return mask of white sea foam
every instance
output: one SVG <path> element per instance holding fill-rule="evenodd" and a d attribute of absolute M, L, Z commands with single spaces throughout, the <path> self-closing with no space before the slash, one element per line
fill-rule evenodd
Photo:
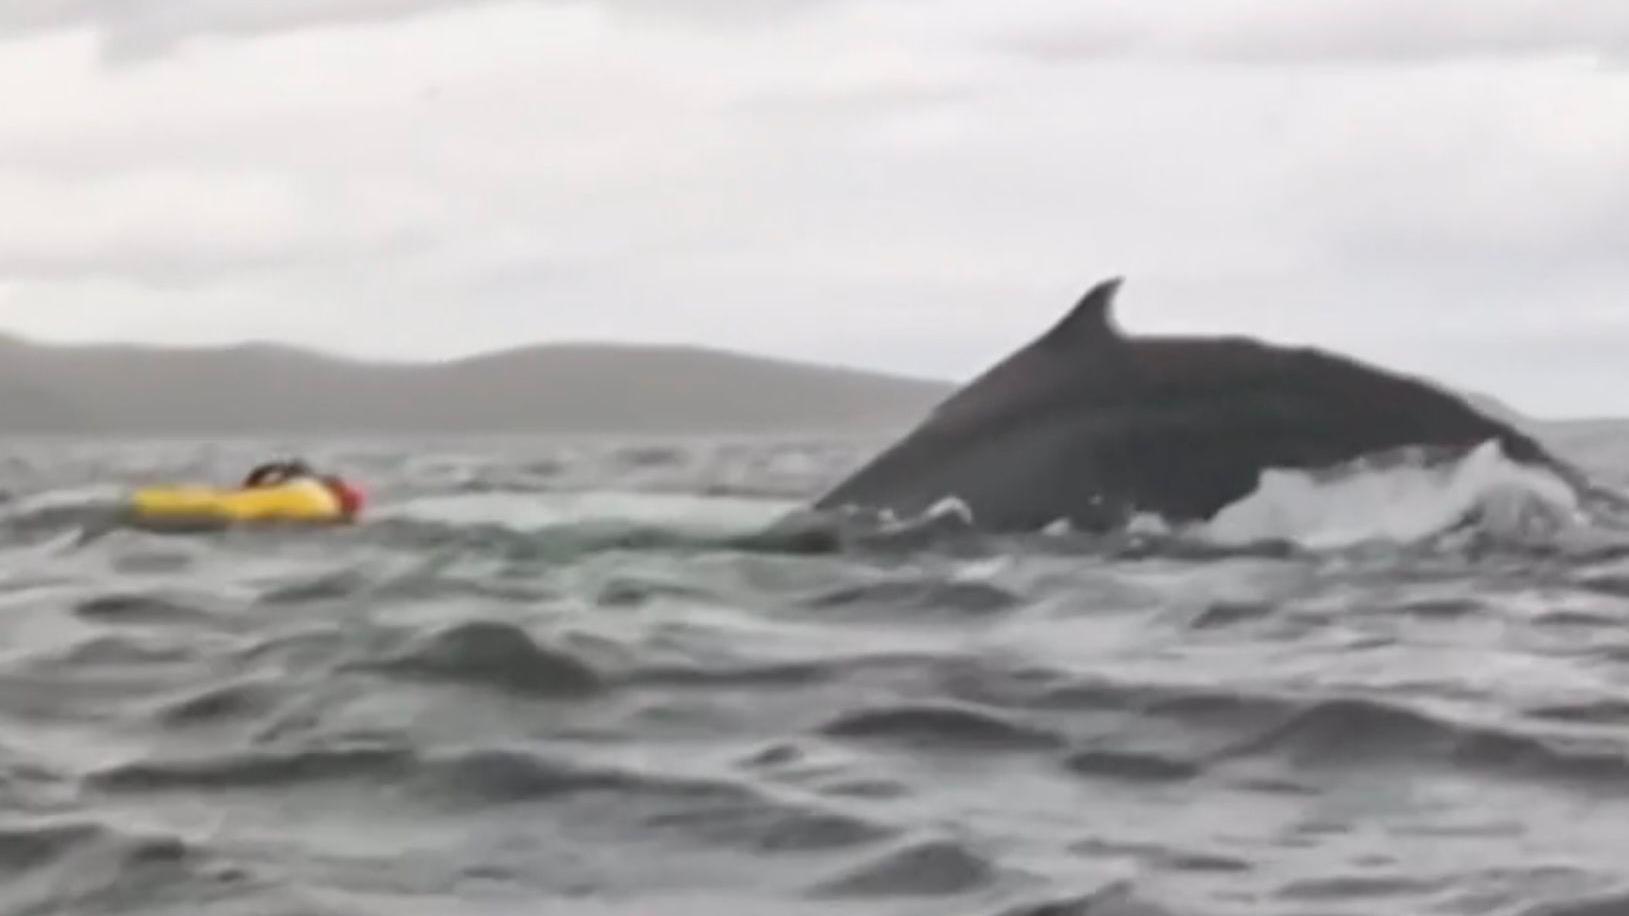
<path fill-rule="evenodd" d="M 622 491 L 588 491 L 517 495 L 512 493 L 472 494 L 414 499 L 394 506 L 382 506 L 369 513 L 370 521 L 393 518 L 456 524 L 491 524 L 514 528 L 543 528 L 566 525 L 627 524 L 702 534 L 746 533 L 759 530 L 796 508 L 798 504 L 790 501 Z"/>
<path fill-rule="evenodd" d="M 1441 534 L 1470 521 L 1499 534 L 1527 534 L 1538 528 L 1553 531 L 1579 519 L 1579 495 L 1554 473 L 1512 462 L 1495 442 L 1488 442 L 1454 462 L 1430 464 L 1415 459 L 1383 467 L 1359 465 L 1331 474 L 1269 469 L 1262 474 L 1256 490 L 1222 510 L 1196 532 L 1207 539 L 1228 544 L 1283 540 L 1314 549 L 1334 549 L 1373 541 L 1414 542 Z"/>

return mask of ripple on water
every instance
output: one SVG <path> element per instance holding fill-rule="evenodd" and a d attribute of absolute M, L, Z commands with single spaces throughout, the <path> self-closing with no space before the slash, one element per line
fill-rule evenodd
<path fill-rule="evenodd" d="M 75 644 L 59 655 L 41 660 L 45 667 L 57 667 L 103 672 L 112 669 L 132 667 L 164 666 L 195 660 L 200 653 L 193 645 L 177 642 L 164 642 L 148 639 L 137 639 L 119 635 L 104 635 L 89 638 Z"/>
<path fill-rule="evenodd" d="M 1040 901 L 1020 904 L 999 911 L 993 916 L 1176 916 L 1175 912 L 1139 898 L 1127 884 L 1115 884 L 1098 891 L 1079 895 L 1045 899 Z"/>
<path fill-rule="evenodd" d="M 209 857 L 175 837 L 127 834 L 94 822 L 74 821 L 0 828 L 0 905 L 6 912 L 23 913 L 160 911 L 167 906 L 185 910 L 196 906 L 221 886 L 239 882 L 241 873 L 231 869 L 211 869 Z"/>
<path fill-rule="evenodd" d="M 1095 838 L 1072 843 L 1068 849 L 1073 853 L 1091 858 L 1117 860 L 1131 858 L 1146 867 L 1163 871 L 1205 873 L 1243 873 L 1253 870 L 1250 862 L 1237 856 L 1168 846 L 1157 843 L 1117 841 Z"/>
<path fill-rule="evenodd" d="M 631 676 L 631 682 L 646 686 L 685 687 L 784 687 L 805 686 L 836 679 L 846 673 L 844 666 L 820 661 L 747 664 L 721 663 L 653 666 Z"/>
<path fill-rule="evenodd" d="M 1293 700 L 1275 696 L 1254 694 L 1220 687 L 1178 685 L 1122 680 L 1100 677 L 1035 676 L 1036 683 L 1030 692 L 1019 694 L 1016 700 L 1034 708 L 1070 712 L 1125 712 L 1163 719 L 1173 719 L 1187 726 L 1209 730 L 1238 731 L 1275 722 L 1298 709 Z"/>
<path fill-rule="evenodd" d="M 701 841 L 740 848 L 757 854 L 812 852 L 821 852 L 863 845 L 894 837 L 898 832 L 893 828 L 854 816 L 816 809 L 807 805 L 773 802 L 755 795 L 730 804 L 654 815 L 645 821 L 647 828 L 675 830 L 687 841 Z"/>
<path fill-rule="evenodd" d="M 34 827 L 0 827 L 0 872 L 14 878 L 19 874 L 59 860 L 70 851 L 100 839 L 107 832 L 98 825 L 84 822 L 46 824 Z"/>
<path fill-rule="evenodd" d="M 1425 620 L 1453 620 L 1472 616 L 1486 610 L 1486 605 L 1481 601 L 1474 598 L 1424 598 L 1406 602 L 1395 608 L 1394 612 L 1411 616 Z"/>
<path fill-rule="evenodd" d="M 719 597 L 700 587 L 685 584 L 625 575 L 610 580 L 601 587 L 596 598 L 596 604 L 609 607 L 639 607 L 664 599 L 678 599 L 688 601 L 722 601 Z"/>
<path fill-rule="evenodd" d="M 1526 710 L 1526 716 L 1542 719 L 1549 719 L 1561 722 L 1622 726 L 1629 725 L 1629 701 L 1608 699 L 1596 701 L 1535 706 Z"/>
<path fill-rule="evenodd" d="M 1580 578 L 1577 582 L 1578 587 L 1609 596 L 1614 597 L 1629 597 L 1629 574 L 1621 573 L 1603 573 Z"/>
<path fill-rule="evenodd" d="M 407 676 L 451 681 L 526 695 L 576 697 L 601 689 L 602 679 L 588 663 L 563 650 L 541 646 L 521 628 L 502 622 L 475 621 L 460 623 L 426 636 L 396 655 L 359 666 Z"/>
<path fill-rule="evenodd" d="M 1247 623 L 1269 617 L 1279 609 L 1273 603 L 1256 601 L 1218 601 L 1207 605 L 1190 623 L 1191 628 L 1203 630 L 1219 629 Z"/>
<path fill-rule="evenodd" d="M 1357 900 L 1374 900 L 1377 904 L 1384 899 L 1432 894 L 1443 887 L 1444 883 L 1441 879 L 1412 878 L 1398 875 L 1347 875 L 1292 881 L 1280 887 L 1276 895 L 1279 899 L 1295 901 L 1340 901 L 1347 903 Z"/>
<path fill-rule="evenodd" d="M 277 586 L 264 593 L 258 602 L 263 605 L 282 606 L 314 604 L 345 599 L 365 590 L 369 582 L 361 573 L 350 570 L 344 570 L 319 576 L 306 581 Z"/>
<path fill-rule="evenodd" d="M 1020 604 L 1022 599 L 1017 594 L 988 583 L 923 579 L 842 586 L 819 592 L 805 599 L 804 606 L 826 610 L 845 609 L 882 612 L 896 616 L 901 612 L 930 612 L 937 615 L 982 616 L 1010 609 Z"/>
<path fill-rule="evenodd" d="M 479 749 L 436 757 L 425 764 L 416 778 L 415 793 L 427 798 L 436 798 L 460 807 L 501 805 L 532 801 L 543 801 L 585 793 L 613 793 L 630 795 L 666 790 L 700 795 L 710 790 L 722 793 L 727 789 L 708 785 L 690 786 L 680 783 L 666 785 L 619 770 L 576 763 L 514 749 Z"/>
<path fill-rule="evenodd" d="M 133 793 L 186 790 L 273 789 L 324 782 L 364 780 L 381 782 L 395 780 L 412 772 L 416 754 L 405 748 L 381 747 L 338 747 L 228 753 L 187 758 L 157 759 L 120 764 L 91 773 L 86 780 L 87 784 L 106 791 Z"/>
<path fill-rule="evenodd" d="M 1197 763 L 1156 753 L 1096 748 L 1073 753 L 1066 758 L 1065 765 L 1068 770 L 1083 777 L 1130 782 L 1173 782 L 1190 780 L 1201 774 L 1203 768 Z"/>
<path fill-rule="evenodd" d="M 609 817 L 633 821 L 642 836 L 674 835 L 679 843 L 727 846 L 759 853 L 815 852 L 861 845 L 892 837 L 896 831 L 885 825 L 806 803 L 779 800 L 750 785 L 728 780 L 668 775 L 583 763 L 515 748 L 484 748 L 428 756 L 415 762 L 403 782 L 410 798 L 435 804 L 443 813 L 468 814 L 494 808 L 508 811 L 518 804 L 559 803 L 599 796 L 615 806 Z"/>
<path fill-rule="evenodd" d="M 1522 911 L 1518 916 L 1621 916 L 1629 911 L 1629 887 L 1622 890 L 1585 898 L 1544 903 Z"/>
<path fill-rule="evenodd" d="M 998 874 L 991 862 L 958 843 L 941 840 L 920 842 L 887 852 L 872 860 L 811 888 L 811 894 L 818 897 L 834 897 L 950 896 L 965 893 L 990 884 Z"/>
<path fill-rule="evenodd" d="M 215 615 L 204 609 L 178 600 L 154 595 L 130 594 L 108 594 L 87 599 L 74 606 L 73 613 L 84 619 L 115 624 L 148 625 L 156 624 L 173 625 L 208 624 L 216 621 Z"/>
<path fill-rule="evenodd" d="M 1339 767 L 1433 763 L 1563 782 L 1629 783 L 1629 761 L 1620 742 L 1604 739 L 1586 743 L 1580 739 L 1532 735 L 1506 727 L 1457 723 L 1404 705 L 1369 699 L 1345 697 L 1310 702 L 1262 733 L 1235 746 L 1229 754 L 1269 754 L 1303 767 Z"/>
<path fill-rule="evenodd" d="M 1058 748 L 1064 743 L 1061 736 L 1047 729 L 989 710 L 967 705 L 946 703 L 893 704 L 841 713 L 818 729 L 822 735 L 845 739 L 882 741 L 914 746 L 957 747 L 997 750 L 1028 750 Z"/>
<path fill-rule="evenodd" d="M 281 699 L 283 692 L 273 684 L 256 682 L 244 682 L 211 687 L 165 703 L 158 711 L 157 718 L 163 723 L 172 727 L 185 727 L 237 720 L 251 721 L 271 711 Z"/>

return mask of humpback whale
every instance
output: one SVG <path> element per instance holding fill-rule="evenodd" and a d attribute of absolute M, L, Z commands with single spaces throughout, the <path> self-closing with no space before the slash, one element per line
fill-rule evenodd
<path fill-rule="evenodd" d="M 1245 337 L 1127 336 L 1118 329 L 1111 310 L 1123 279 L 1116 277 L 1095 285 L 1058 323 L 939 403 L 918 426 L 813 502 L 816 510 L 855 508 L 917 516 L 950 497 L 969 508 L 975 528 L 997 532 L 1032 532 L 1064 519 L 1078 531 L 1107 531 L 1146 511 L 1174 523 L 1202 521 L 1254 490 L 1266 469 L 1317 470 L 1408 447 L 1466 452 L 1492 440 L 1515 462 L 1546 467 L 1575 485 L 1580 477 L 1531 437 L 1436 386 L 1314 348 L 1278 346 Z"/>

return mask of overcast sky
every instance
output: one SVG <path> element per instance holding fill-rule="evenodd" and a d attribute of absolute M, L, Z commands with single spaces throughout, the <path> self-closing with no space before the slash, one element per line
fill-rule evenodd
<path fill-rule="evenodd" d="M 1043 330 L 1094 281 L 1124 274 L 1118 321 L 1130 332 L 1244 333 L 1320 345 L 1487 392 L 1541 415 L 1629 413 L 1629 4 L 1621 0 L 1097 0 L 277 0 L 4 0 L 0 17 L 0 328 L 45 339 L 191 342 L 278 339 L 368 356 L 435 357 L 546 340 L 677 341 L 961 379 Z"/>

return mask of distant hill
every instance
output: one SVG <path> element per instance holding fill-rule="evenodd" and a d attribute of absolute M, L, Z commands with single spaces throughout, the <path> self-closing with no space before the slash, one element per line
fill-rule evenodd
<path fill-rule="evenodd" d="M 591 345 L 535 346 L 447 362 L 407 363 L 362 362 L 289 347 L 259 344 L 206 348 L 173 348 L 117 344 L 64 346 L 43 345 L 0 336 L 0 433 L 216 434 L 313 433 L 656 433 L 785 431 L 892 430 L 913 422 L 952 389 L 948 383 L 812 365 L 689 347 Z"/>
<path fill-rule="evenodd" d="M 903 432 L 954 389 L 951 383 L 758 357 L 696 347 L 593 344 L 538 345 L 445 362 L 369 362 L 273 344 L 186 348 L 121 344 L 43 345 L 0 334 L 0 434 L 219 435 L 369 433 L 623 433 L 644 434 L 818 431 Z M 1460 392 L 1476 408 L 1532 432 L 1550 431 L 1558 422 L 1531 419 L 1481 392 Z"/>

